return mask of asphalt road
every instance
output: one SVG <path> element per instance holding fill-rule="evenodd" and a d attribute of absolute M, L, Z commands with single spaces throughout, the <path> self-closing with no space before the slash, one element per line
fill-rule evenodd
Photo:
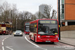
<path fill-rule="evenodd" d="M 19 36 L 7 35 L 0 35 L 0 50 L 75 50 L 75 47 L 73 46 L 72 46 L 65 44 L 59 42 L 54 44 L 48 43 L 35 43 L 32 41 L 30 41 L 28 35 Z"/>

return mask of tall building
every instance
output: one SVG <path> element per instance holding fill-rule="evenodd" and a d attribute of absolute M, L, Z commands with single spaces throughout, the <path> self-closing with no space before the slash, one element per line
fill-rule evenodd
<path fill-rule="evenodd" d="M 75 25 L 75 0 L 60 0 L 60 14 L 61 26 L 62 26 Z"/>
<path fill-rule="evenodd" d="M 50 14 L 49 7 L 47 4 L 42 4 L 39 6 L 40 18 L 42 18 L 42 17 L 48 17 L 46 13 Z M 45 13 L 45 12 L 47 12 Z"/>

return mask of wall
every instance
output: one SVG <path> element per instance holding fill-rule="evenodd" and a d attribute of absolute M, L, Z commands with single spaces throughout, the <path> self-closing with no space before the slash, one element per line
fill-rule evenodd
<path fill-rule="evenodd" d="M 64 38 L 75 38 L 75 31 L 61 31 L 61 37 Z"/>
<path fill-rule="evenodd" d="M 65 0 L 65 20 L 75 20 L 75 0 Z"/>
<path fill-rule="evenodd" d="M 69 25 L 71 26 L 66 26 L 60 27 L 61 35 L 61 37 L 68 38 L 75 38 L 75 25 Z"/>
<path fill-rule="evenodd" d="M 66 26 L 60 27 L 60 31 L 68 31 L 75 30 L 75 25 L 68 25 L 70 26 Z"/>

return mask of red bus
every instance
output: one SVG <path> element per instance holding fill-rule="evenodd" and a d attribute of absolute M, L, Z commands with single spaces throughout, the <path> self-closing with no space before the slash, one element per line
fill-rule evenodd
<path fill-rule="evenodd" d="M 54 19 L 37 19 L 39 20 L 32 21 L 30 22 L 30 26 L 29 30 L 30 28 L 30 33 L 29 34 L 30 40 L 32 40 L 36 42 L 52 42 L 52 43 L 60 41 L 59 40 L 59 35 L 58 30 L 59 32 L 58 25 L 58 20 Z"/>
<path fill-rule="evenodd" d="M 29 27 L 30 23 L 28 22 L 26 22 L 24 26 L 24 34 L 29 34 Z"/>

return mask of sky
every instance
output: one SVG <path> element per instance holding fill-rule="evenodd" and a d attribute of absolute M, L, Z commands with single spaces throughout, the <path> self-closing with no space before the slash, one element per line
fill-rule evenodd
<path fill-rule="evenodd" d="M 16 6 L 18 10 L 19 11 L 23 11 L 21 12 L 26 11 L 28 11 L 32 13 L 33 14 L 34 14 L 39 11 L 39 5 L 44 4 L 51 5 L 53 10 L 54 8 L 57 12 L 57 0 L 0 0 L 0 4 L 1 4 L 6 1 L 7 2 L 10 4 L 16 4 Z"/>

